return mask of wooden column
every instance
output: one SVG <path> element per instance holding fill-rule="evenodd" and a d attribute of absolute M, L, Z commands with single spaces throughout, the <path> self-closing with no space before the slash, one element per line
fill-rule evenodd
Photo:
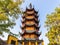
<path fill-rule="evenodd" d="M 22 45 L 24 45 L 24 42 L 22 42 Z"/>
<path fill-rule="evenodd" d="M 38 42 L 36 40 L 35 44 L 38 45 Z"/>
<path fill-rule="evenodd" d="M 44 41 L 43 40 L 42 45 L 44 45 Z"/>
<path fill-rule="evenodd" d="M 29 45 L 31 45 L 31 42 L 29 40 Z"/>

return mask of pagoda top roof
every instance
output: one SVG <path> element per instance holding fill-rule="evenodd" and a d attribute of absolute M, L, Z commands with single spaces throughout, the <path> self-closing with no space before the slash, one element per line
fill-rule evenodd
<path fill-rule="evenodd" d="M 26 6 L 26 10 L 23 12 L 26 13 L 28 11 L 35 11 L 33 12 L 37 13 L 39 12 L 35 10 L 34 7 L 33 8 L 31 2 L 28 9 Z"/>
<path fill-rule="evenodd" d="M 37 15 L 38 11 L 37 11 L 33 8 L 30 9 L 26 7 L 26 10 L 23 12 L 26 13 L 28 11 L 34 11 Z"/>

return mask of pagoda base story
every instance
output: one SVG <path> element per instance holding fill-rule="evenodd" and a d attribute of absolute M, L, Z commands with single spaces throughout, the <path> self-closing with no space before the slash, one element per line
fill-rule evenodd
<path fill-rule="evenodd" d="M 43 44 L 43 40 L 18 40 L 18 42 L 22 45 L 39 45 L 39 44 L 43 45 L 42 42 Z"/>

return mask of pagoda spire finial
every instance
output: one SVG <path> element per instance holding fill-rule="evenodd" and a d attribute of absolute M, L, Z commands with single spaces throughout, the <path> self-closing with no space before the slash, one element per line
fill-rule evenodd
<path fill-rule="evenodd" d="M 32 8 L 32 4 L 30 3 L 29 7 Z"/>

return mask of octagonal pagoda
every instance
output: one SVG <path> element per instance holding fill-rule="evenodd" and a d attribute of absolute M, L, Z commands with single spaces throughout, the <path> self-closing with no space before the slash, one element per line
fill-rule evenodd
<path fill-rule="evenodd" d="M 40 27 L 39 24 L 38 16 L 38 12 L 33 8 L 31 4 L 30 5 L 28 9 L 27 7 L 25 11 L 24 12 L 24 13 L 22 17 L 22 27 L 21 25 L 22 32 L 20 34 L 22 37 L 22 39 L 18 41 L 23 45 L 37 45 L 41 44 L 44 45 L 42 44 L 43 40 L 39 40 L 39 38 L 38 38 L 41 34 L 42 33 L 38 32 Z"/>

